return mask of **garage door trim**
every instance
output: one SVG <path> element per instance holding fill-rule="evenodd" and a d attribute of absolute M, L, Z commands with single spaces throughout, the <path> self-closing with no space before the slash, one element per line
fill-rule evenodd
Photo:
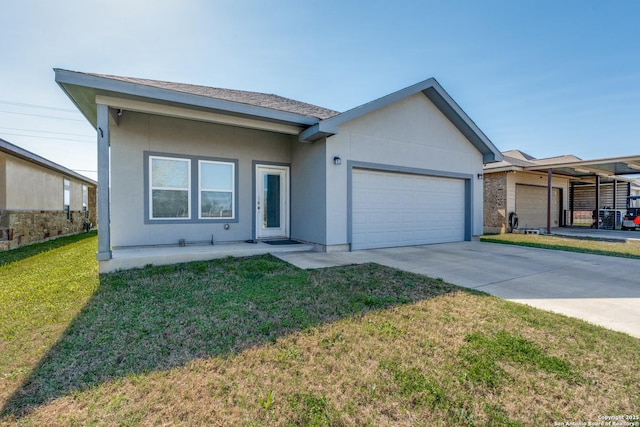
<path fill-rule="evenodd" d="M 443 178 L 455 178 L 464 180 L 465 191 L 464 198 L 465 209 L 464 216 L 464 239 L 469 242 L 472 237 L 473 209 L 473 196 L 474 176 L 471 174 L 408 167 L 348 160 L 347 164 L 347 231 L 348 245 L 352 244 L 353 183 L 353 169 L 361 169 L 382 172 L 400 173 Z"/>

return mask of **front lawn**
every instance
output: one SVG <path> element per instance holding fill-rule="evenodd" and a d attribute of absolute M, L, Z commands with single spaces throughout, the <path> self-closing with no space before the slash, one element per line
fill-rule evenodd
<path fill-rule="evenodd" d="M 608 241 L 584 238 L 575 238 L 550 235 L 514 234 L 508 233 L 509 234 L 489 235 L 480 236 L 480 240 L 484 242 L 500 243 L 542 248 L 549 249 L 592 254 L 640 259 L 640 242 Z M 638 236 L 640 239 L 640 232 Z"/>
<path fill-rule="evenodd" d="M 0 266 L 0 424 L 45 425 L 338 425 L 458 425 L 537 426 L 565 422 L 596 422 L 601 415 L 640 415 L 640 340 L 572 319 L 459 288 L 441 281 L 372 264 L 308 271 L 300 270 L 270 256 L 220 260 L 143 269 L 98 276 L 94 259 L 96 242 L 93 236 Z"/>

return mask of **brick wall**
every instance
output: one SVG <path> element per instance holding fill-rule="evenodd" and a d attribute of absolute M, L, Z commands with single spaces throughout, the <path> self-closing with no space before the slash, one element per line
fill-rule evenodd
<path fill-rule="evenodd" d="M 72 221 L 67 220 L 65 211 L 0 211 L 0 250 L 5 250 L 12 249 L 27 244 L 43 241 L 60 236 L 79 233 L 83 231 L 83 224 L 84 214 L 80 211 L 72 211 Z"/>
<path fill-rule="evenodd" d="M 507 226 L 508 220 L 506 214 L 507 186 L 507 172 L 489 173 L 485 173 L 483 177 L 484 194 L 483 213 L 483 227 L 484 233 L 504 233 L 508 230 Z"/>

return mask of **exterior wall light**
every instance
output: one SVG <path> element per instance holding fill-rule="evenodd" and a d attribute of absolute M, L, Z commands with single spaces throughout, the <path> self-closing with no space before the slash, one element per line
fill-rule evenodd
<path fill-rule="evenodd" d="M 483 178 L 483 173 L 478 173 L 477 175 L 477 179 L 480 180 L 484 179 Z"/>
<path fill-rule="evenodd" d="M 337 165 L 341 165 L 341 158 L 339 156 L 335 156 L 333 159 L 334 164 Z"/>

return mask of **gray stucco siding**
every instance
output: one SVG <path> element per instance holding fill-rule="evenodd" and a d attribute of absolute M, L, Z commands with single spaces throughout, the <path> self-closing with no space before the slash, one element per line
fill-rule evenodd
<path fill-rule="evenodd" d="M 111 243 L 113 247 L 168 244 L 176 244 L 180 238 L 190 242 L 210 240 L 213 236 L 214 241 L 241 241 L 253 238 L 253 216 L 254 161 L 290 163 L 292 137 L 271 132 L 238 128 L 222 125 L 125 111 L 118 126 L 111 126 Z M 181 223 L 177 221 L 146 221 L 145 202 L 148 198 L 148 189 L 145 185 L 145 152 L 194 159 L 197 165 L 197 159 L 225 159 L 236 163 L 236 212 L 234 220 L 197 220 L 197 211 L 192 212 L 192 220 Z"/>
<path fill-rule="evenodd" d="M 462 177 L 476 177 L 482 170 L 482 155 L 442 113 L 421 92 L 341 125 L 339 133 L 326 139 L 327 189 L 327 245 L 341 245 L 349 242 L 348 207 L 348 161 L 352 162 L 384 165 L 391 170 L 401 171 L 405 168 L 428 171 L 436 171 L 440 177 L 450 173 Z M 468 178 L 468 187 L 470 204 L 467 208 L 471 223 L 469 229 L 473 235 L 482 234 L 482 185 L 477 185 L 472 179 Z M 342 158 L 342 166 L 333 166 L 333 158 L 336 154 Z"/>
<path fill-rule="evenodd" d="M 326 205 L 327 199 L 327 170 L 330 166 L 326 165 L 326 144 L 322 141 L 318 141 L 312 144 L 297 143 L 297 139 L 292 145 L 291 155 L 292 159 L 291 178 L 291 238 L 322 245 L 326 245 L 327 215 Z"/>

